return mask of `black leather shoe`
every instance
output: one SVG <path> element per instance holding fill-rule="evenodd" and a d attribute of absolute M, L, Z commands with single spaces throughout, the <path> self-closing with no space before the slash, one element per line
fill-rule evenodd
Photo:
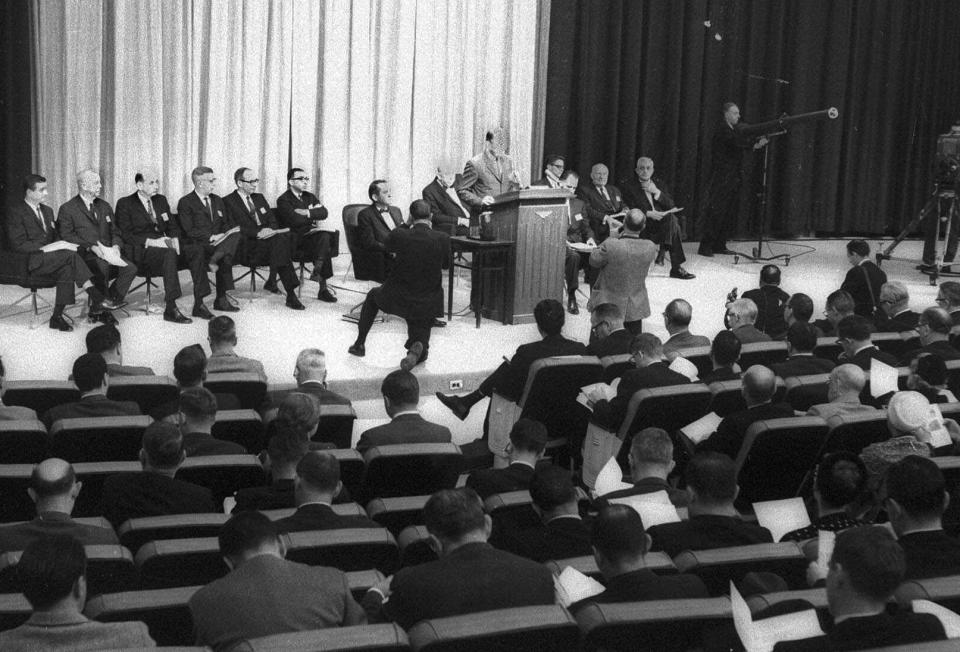
<path fill-rule="evenodd" d="M 671 270 L 669 276 L 673 278 L 684 280 L 689 280 L 695 278 L 695 275 L 691 274 L 681 267 L 676 268 Z"/>
<path fill-rule="evenodd" d="M 215 299 L 213 306 L 214 310 L 225 312 L 238 312 L 239 308 L 235 306 L 225 297 Z"/>
<path fill-rule="evenodd" d="M 713 257 L 713 253 L 711 249 L 708 248 L 701 245 L 698 251 L 698 255 L 705 257 Z"/>
<path fill-rule="evenodd" d="M 664 266 L 665 252 L 664 250 L 660 250 L 657 255 L 655 260 L 655 264 L 659 266 Z"/>
<path fill-rule="evenodd" d="M 446 326 L 447 322 L 444 321 L 437 318 L 434 318 L 431 325 L 434 328 L 442 328 Z"/>
<path fill-rule="evenodd" d="M 213 314 L 209 310 L 203 303 L 195 304 L 192 310 L 192 316 L 208 320 L 213 318 Z"/>
<path fill-rule="evenodd" d="M 120 308 L 122 304 L 111 298 L 106 298 L 100 303 L 99 307 L 105 310 L 111 311 Z"/>
<path fill-rule="evenodd" d="M 92 308 L 88 315 L 88 321 L 91 323 L 100 323 L 106 325 L 116 325 L 118 322 L 111 312 L 102 309 L 98 310 Z"/>
<path fill-rule="evenodd" d="M 470 409 L 463 401 L 460 397 L 455 395 L 451 396 L 447 396 L 439 392 L 436 392 L 436 396 L 441 403 L 453 412 L 453 414 L 461 420 L 465 420 L 469 413 Z"/>
<path fill-rule="evenodd" d="M 287 298 L 285 303 L 286 307 L 296 310 L 304 310 L 305 306 L 298 299 L 295 294 L 290 294 Z"/>
<path fill-rule="evenodd" d="M 163 319 L 169 322 L 181 324 L 187 324 L 192 323 L 192 319 L 189 318 L 182 314 L 178 308 L 164 310 Z"/>
<path fill-rule="evenodd" d="M 401 360 L 400 365 L 401 370 L 405 371 L 409 371 L 415 367 L 420 362 L 420 358 L 423 352 L 423 343 L 418 341 L 413 343 L 407 352 L 406 356 Z"/>
<path fill-rule="evenodd" d="M 575 315 L 579 314 L 579 310 L 577 302 L 575 296 L 569 296 L 568 301 L 568 306 L 567 308 L 569 313 Z"/>
<path fill-rule="evenodd" d="M 361 344 L 355 343 L 348 348 L 348 353 L 355 356 L 360 357 L 365 357 L 365 345 Z"/>
<path fill-rule="evenodd" d="M 282 294 L 282 291 L 278 287 L 276 282 L 271 282 L 267 281 L 263 286 L 264 290 L 273 294 Z"/>
<path fill-rule="evenodd" d="M 323 288 L 318 294 L 318 299 L 325 302 L 332 303 L 337 303 L 337 298 L 327 288 Z"/>
<path fill-rule="evenodd" d="M 65 332 L 69 332 L 73 331 L 73 327 L 61 316 L 56 317 L 51 317 L 49 324 L 49 328 Z"/>

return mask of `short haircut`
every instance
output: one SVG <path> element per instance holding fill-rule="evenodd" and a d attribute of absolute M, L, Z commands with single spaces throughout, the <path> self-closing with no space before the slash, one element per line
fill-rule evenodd
<path fill-rule="evenodd" d="M 733 108 L 738 106 L 737 105 L 737 104 L 733 102 L 727 102 L 723 103 L 722 108 L 723 113 L 729 112 L 728 111 Z"/>
<path fill-rule="evenodd" d="M 639 209 L 630 209 L 627 213 L 623 221 L 623 225 L 626 231 L 639 232 L 644 229 L 646 218 L 645 214 Z"/>
<path fill-rule="evenodd" d="M 949 335 L 952 327 L 952 320 L 949 313 L 945 309 L 938 307 L 931 307 L 924 310 L 921 314 L 919 323 L 926 323 L 933 332 L 945 335 Z"/>
<path fill-rule="evenodd" d="M 855 254 L 861 257 L 865 257 L 869 256 L 870 250 L 870 246 L 865 240 L 859 239 L 852 239 L 846 245 L 846 247 L 848 254 Z"/>
<path fill-rule="evenodd" d="M 233 516 L 222 526 L 218 536 L 218 544 L 221 555 L 225 557 L 235 557 L 247 551 L 254 551 L 261 547 L 278 541 L 278 531 L 275 524 L 265 515 L 258 511 L 249 510 L 241 512 Z"/>
<path fill-rule="evenodd" d="M 860 315 L 848 315 L 839 321 L 837 325 L 837 333 L 838 337 L 854 341 L 865 341 L 869 340 L 874 329 L 869 319 Z"/>
<path fill-rule="evenodd" d="M 559 154 L 548 154 L 544 159 L 544 166 L 551 165 L 554 161 L 559 160 L 566 163 L 566 156 Z"/>
<path fill-rule="evenodd" d="M 273 431 L 268 441 L 267 454 L 274 463 L 290 464 L 297 463 L 309 450 L 309 442 L 301 432 L 285 424 L 278 424 L 275 419 L 268 427 L 268 432 Z"/>
<path fill-rule="evenodd" d="M 669 322 L 678 326 L 688 326 L 692 318 L 692 307 L 689 302 L 681 298 L 677 298 L 669 302 L 666 307 L 664 313 Z"/>
<path fill-rule="evenodd" d="M 39 183 L 43 183 L 47 181 L 46 177 L 36 174 L 29 174 L 24 176 L 22 183 L 24 192 L 29 191 L 33 191 Z"/>
<path fill-rule="evenodd" d="M 213 170 L 209 167 L 205 166 L 198 166 L 192 170 L 191 175 L 191 179 L 194 184 L 198 181 L 201 176 L 208 174 L 212 174 Z"/>
<path fill-rule="evenodd" d="M 909 293 L 906 287 L 903 283 L 896 281 L 890 281 L 883 284 L 881 287 L 879 296 L 884 296 L 894 303 L 898 303 L 902 301 L 909 300 Z"/>
<path fill-rule="evenodd" d="M 570 472 L 558 466 L 545 464 L 538 467 L 535 471 L 530 483 L 529 490 L 533 503 L 543 511 L 550 511 L 567 504 L 576 501 L 576 493 Z"/>
<path fill-rule="evenodd" d="M 180 394 L 178 404 L 178 409 L 188 418 L 192 420 L 200 420 L 215 419 L 217 411 L 217 402 L 216 398 L 212 392 L 202 387 L 193 387 L 183 390 Z"/>
<path fill-rule="evenodd" d="M 202 347 L 198 344 L 194 344 L 183 348 L 178 352 L 174 358 L 174 376 L 180 385 L 185 386 L 197 385 L 202 381 L 206 367 L 207 361 L 207 357 Z"/>
<path fill-rule="evenodd" d="M 135 184 L 140 183 L 145 181 L 145 178 L 143 173 L 139 171 L 135 173 L 135 177 L 134 178 Z"/>
<path fill-rule="evenodd" d="M 591 527 L 591 544 L 606 559 L 614 563 L 621 563 L 633 560 L 646 553 L 647 541 L 643 524 L 638 512 L 628 505 L 618 504 L 608 504 L 602 508 L 593 520 Z"/>
<path fill-rule="evenodd" d="M 830 567 L 839 564 L 848 577 L 850 584 L 855 591 L 876 601 L 886 601 L 903 581 L 905 575 L 906 565 L 903 549 L 886 528 L 875 526 L 863 526 L 848 529 L 837 534 Z"/>
<path fill-rule="evenodd" d="M 98 353 L 86 353 L 77 358 L 73 365 L 72 373 L 74 382 L 81 393 L 87 392 L 98 388 L 102 385 L 107 372 L 106 363 L 103 357 Z"/>
<path fill-rule="evenodd" d="M 208 322 L 208 337 L 212 343 L 236 343 L 236 327 L 233 319 L 225 315 L 221 315 L 215 317 Z"/>
<path fill-rule="evenodd" d="M 34 610 L 43 611 L 51 608 L 71 593 L 78 579 L 86 575 L 86 557 L 83 545 L 76 539 L 68 535 L 47 535 L 36 539 L 27 545 L 16 567 L 16 574 L 21 584 L 22 592 Z"/>
<path fill-rule="evenodd" d="M 758 314 L 758 309 L 756 303 L 749 299 L 741 298 L 732 302 L 728 308 L 730 312 L 736 315 L 742 320 L 752 324 L 756 321 Z"/>
<path fill-rule="evenodd" d="M 546 427 L 542 422 L 527 418 L 520 418 L 512 427 L 509 435 L 510 441 L 514 449 L 538 454 L 544 450 L 548 439 L 548 432 Z"/>
<path fill-rule="evenodd" d="M 409 371 L 401 370 L 395 370 L 386 376 L 381 385 L 381 391 L 382 395 L 388 398 L 393 405 L 407 405 L 419 403 L 419 384 L 415 375 Z"/>
<path fill-rule="evenodd" d="M 535 322 L 540 330 L 549 335 L 556 335 L 560 333 L 565 321 L 565 314 L 563 306 L 560 302 L 554 299 L 543 299 L 537 303 L 534 309 Z"/>
<path fill-rule="evenodd" d="M 929 353 L 925 353 L 918 356 L 917 362 L 916 373 L 919 378 L 931 386 L 939 386 L 943 385 L 947 382 L 948 374 L 944 359 L 939 354 Z"/>
<path fill-rule="evenodd" d="M 747 397 L 755 403 L 759 403 L 771 400 L 776 390 L 776 377 L 773 371 L 769 368 L 760 364 L 749 367 L 743 374 L 742 379 L 742 391 L 745 398 Z"/>
<path fill-rule="evenodd" d="M 435 536 L 451 540 L 457 540 L 470 533 L 482 529 L 485 525 L 485 517 L 481 500 L 475 491 L 469 488 L 461 488 L 440 490 L 432 495 L 424 506 L 423 515 L 425 525 L 428 531 Z"/>
<path fill-rule="evenodd" d="M 891 465 L 886 471 L 886 489 L 887 497 L 894 500 L 912 517 L 928 517 L 939 516 L 943 513 L 945 506 L 946 485 L 944 475 L 936 463 L 927 458 L 914 455 L 910 455 Z"/>
<path fill-rule="evenodd" d="M 828 295 L 826 302 L 826 308 L 831 308 L 840 313 L 848 314 L 853 312 L 855 307 L 855 303 L 850 293 L 844 290 L 836 290 Z"/>
<path fill-rule="evenodd" d="M 288 170 L 287 177 L 288 182 L 294 178 L 298 174 L 305 171 L 301 168 L 297 167 L 293 167 Z"/>
<path fill-rule="evenodd" d="M 839 508 L 851 503 L 859 497 L 865 490 L 868 477 L 867 470 L 862 460 L 854 453 L 847 451 L 839 451 L 825 455 L 817 467 L 815 474 L 815 486 L 822 500 L 828 505 L 835 508 Z"/>
<path fill-rule="evenodd" d="M 836 379 L 838 389 L 842 392 L 853 392 L 858 393 L 862 390 L 866 383 L 866 374 L 863 369 L 856 365 L 849 363 L 837 365 L 830 373 L 830 379 Z"/>
<path fill-rule="evenodd" d="M 790 307 L 794 318 L 798 321 L 807 322 L 812 318 L 814 307 L 813 301 L 808 295 L 801 293 L 795 293 L 790 298 L 787 305 Z"/>
<path fill-rule="evenodd" d="M 659 359 L 663 357 L 663 349 L 662 342 L 657 336 L 650 333 L 640 333 L 633 338 L 630 349 L 632 354 L 641 353 L 646 357 L 650 357 Z"/>
<path fill-rule="evenodd" d="M 245 171 L 250 168 L 242 167 L 236 170 L 234 174 L 234 179 L 235 183 L 240 181 L 243 176 Z"/>
<path fill-rule="evenodd" d="M 673 443 L 666 431 L 656 427 L 649 427 L 641 430 L 633 436 L 630 451 L 635 463 L 641 464 L 646 463 L 650 464 L 667 465 L 673 460 Z"/>
<path fill-rule="evenodd" d="M 736 467 L 732 459 L 725 454 L 714 452 L 703 452 L 694 455 L 688 463 L 685 470 L 685 476 L 686 484 L 695 491 L 699 497 L 710 503 L 721 503 L 734 501 L 737 491 Z"/>
<path fill-rule="evenodd" d="M 812 352 L 817 344 L 817 332 L 815 327 L 807 322 L 803 321 L 796 321 L 788 328 L 787 335 L 787 340 L 794 350 L 802 352 Z"/>
<path fill-rule="evenodd" d="M 940 294 L 946 299 L 949 305 L 954 306 L 960 304 L 960 283 L 952 281 L 948 281 L 940 284 L 939 289 Z"/>
<path fill-rule="evenodd" d="M 299 461 L 296 468 L 296 472 L 300 480 L 316 490 L 326 492 L 335 492 L 341 476 L 339 463 L 338 459 L 329 453 L 320 451 L 308 451 Z"/>
<path fill-rule="evenodd" d="M 301 392 L 291 392 L 282 398 L 278 407 L 277 415 L 275 419 L 279 425 L 287 425 L 301 434 L 304 438 L 314 430 L 319 422 L 321 413 L 319 398 L 314 395 Z"/>
<path fill-rule="evenodd" d="M 296 362 L 296 367 L 303 369 L 326 369 L 325 358 L 325 353 L 321 350 L 317 348 L 309 348 L 303 350 L 298 354 Z"/>
<path fill-rule="evenodd" d="M 54 479 L 43 478 L 40 473 L 40 465 L 38 464 L 33 467 L 30 480 L 30 487 L 36 494 L 39 498 L 43 498 L 65 494 L 71 490 L 75 483 L 76 478 L 74 468 L 70 463 L 65 465 L 65 473 L 61 476 Z"/>
<path fill-rule="evenodd" d="M 182 435 L 178 427 L 174 424 L 162 421 L 155 421 L 147 426 L 142 437 L 142 448 L 150 464 L 158 468 L 167 469 L 176 467 L 181 462 L 183 451 L 183 442 Z"/>
<path fill-rule="evenodd" d="M 760 273 L 760 282 L 767 285 L 775 285 L 779 286 L 781 281 L 781 270 L 777 265 L 771 264 L 767 264 L 762 267 Z"/>
<path fill-rule="evenodd" d="M 410 204 L 409 211 L 412 220 L 416 221 L 419 220 L 431 220 L 431 209 L 429 204 L 425 200 L 419 199 L 414 201 Z"/>
<path fill-rule="evenodd" d="M 368 191 L 368 197 L 373 201 L 375 195 L 379 194 L 380 190 L 379 186 L 387 181 L 383 179 L 376 179 L 369 184 Z"/>
<path fill-rule="evenodd" d="M 121 336 L 119 331 L 113 324 L 103 324 L 94 328 L 88 332 L 85 338 L 86 349 L 88 353 L 96 353 L 101 354 L 105 352 L 111 351 L 121 344 Z"/>
<path fill-rule="evenodd" d="M 624 318 L 624 314 L 622 308 L 618 305 L 610 302 L 606 302 L 598 305 L 593 309 L 593 313 L 602 321 L 613 322 L 622 322 Z"/>
<path fill-rule="evenodd" d="M 711 347 L 711 355 L 715 363 L 722 366 L 726 366 L 734 364 L 739 359 L 742 347 L 742 343 L 731 330 L 722 330 L 717 333 L 712 342 Z"/>

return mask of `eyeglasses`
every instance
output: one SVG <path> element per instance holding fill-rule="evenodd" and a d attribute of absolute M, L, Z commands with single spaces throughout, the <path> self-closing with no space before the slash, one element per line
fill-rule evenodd
<path fill-rule="evenodd" d="M 595 332 L 601 327 L 605 325 L 608 325 L 608 322 L 604 321 L 600 321 L 595 325 L 591 327 L 591 332 Z"/>
<path fill-rule="evenodd" d="M 938 296 L 935 300 L 936 303 L 947 303 L 947 299 L 946 299 L 943 297 Z"/>
<path fill-rule="evenodd" d="M 241 179 L 241 182 L 245 183 L 254 184 L 258 183 L 261 180 L 257 179 Z"/>
<path fill-rule="evenodd" d="M 547 166 L 562 170 L 565 169 L 565 164 L 561 163 L 552 163 Z"/>
<path fill-rule="evenodd" d="M 304 176 L 300 176 L 302 177 L 295 177 L 291 180 L 298 181 L 309 181 L 311 177 Z"/>
<path fill-rule="evenodd" d="M 878 302 L 879 305 L 888 304 L 893 304 L 894 302 L 890 300 L 884 299 L 883 299 Z"/>

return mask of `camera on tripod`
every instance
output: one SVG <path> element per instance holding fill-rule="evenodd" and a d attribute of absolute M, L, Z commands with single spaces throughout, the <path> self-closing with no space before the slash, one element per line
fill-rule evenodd
<path fill-rule="evenodd" d="M 935 169 L 935 179 L 940 191 L 956 191 L 958 179 L 960 176 L 960 124 L 954 124 L 949 132 L 938 136 L 937 141 Z"/>

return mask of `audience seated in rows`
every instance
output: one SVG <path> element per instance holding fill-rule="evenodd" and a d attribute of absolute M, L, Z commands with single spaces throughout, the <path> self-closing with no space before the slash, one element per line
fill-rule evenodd
<path fill-rule="evenodd" d="M 757 329 L 754 325 L 756 321 L 758 312 L 757 305 L 750 299 L 740 298 L 727 305 L 724 321 L 726 327 L 733 332 L 742 344 L 771 341 L 771 337 Z"/>
<path fill-rule="evenodd" d="M 686 507 L 690 501 L 686 491 L 673 486 L 666 480 L 675 467 L 673 442 L 667 432 L 660 428 L 649 427 L 641 430 L 633 436 L 628 458 L 632 488 L 611 492 L 597 499 L 596 504 L 599 509 L 614 499 L 665 491 L 674 505 L 678 507 Z"/>
<path fill-rule="evenodd" d="M 308 440 L 294 428 L 286 424 L 278 424 L 276 420 L 270 424 L 274 434 L 268 439 L 268 449 L 261 454 L 261 462 L 271 478 L 271 484 L 266 486 L 241 488 L 235 495 L 236 503 L 232 513 L 238 513 L 245 510 L 270 510 L 296 507 L 296 503 L 294 490 L 297 466 L 309 449 Z"/>
<path fill-rule="evenodd" d="M 942 403 L 957 402 L 957 397 L 947 388 L 948 374 L 944 359 L 936 353 L 921 353 L 911 359 L 909 366 L 910 372 L 907 378 L 907 388 L 921 393 L 932 403 Z"/>
<path fill-rule="evenodd" d="M 710 339 L 704 336 L 692 334 L 689 330 L 689 325 L 692 318 L 692 307 L 688 301 L 678 298 L 668 303 L 663 314 L 665 328 L 670 336 L 663 344 L 664 353 L 668 355 L 689 348 L 710 346 Z"/>
<path fill-rule="evenodd" d="M 825 455 L 815 470 L 813 494 L 816 507 L 816 516 L 810 525 L 787 533 L 781 537 L 780 541 L 801 541 L 816 538 L 821 530 L 837 532 L 861 525 L 860 521 L 852 516 L 857 504 L 863 497 L 867 487 L 867 469 L 858 456 L 848 451 L 840 451 Z"/>
<path fill-rule="evenodd" d="M 828 403 L 817 404 L 810 407 L 807 414 L 811 416 L 818 416 L 826 420 L 833 416 L 874 411 L 875 407 L 862 404 L 860 397 L 867 379 L 865 372 L 857 365 L 847 363 L 836 366 L 829 374 L 827 389 Z"/>
<path fill-rule="evenodd" d="M 195 344 L 183 348 L 175 355 L 173 370 L 178 389 L 182 392 L 188 389 L 202 387 L 207 377 L 207 357 L 201 345 Z M 151 413 L 151 417 L 158 421 L 166 419 L 174 421 L 179 410 L 179 398 L 159 405 Z M 233 410 L 240 409 L 241 405 L 238 399 L 234 394 L 218 392 L 214 394 L 218 410 Z"/>
<path fill-rule="evenodd" d="M 702 383 L 707 384 L 720 381 L 735 380 L 741 378 L 741 373 L 737 363 L 739 359 L 742 347 L 741 342 L 732 331 L 721 330 L 714 338 L 711 344 L 710 357 L 712 368 L 709 372 L 702 374 L 700 379 Z"/>
<path fill-rule="evenodd" d="M 3 403 L 2 398 L 5 392 L 5 386 L 4 382 L 5 376 L 5 370 L 2 359 L 0 357 L 0 421 L 11 420 L 30 420 L 38 418 L 36 412 L 32 409 L 21 406 L 8 406 Z"/>
<path fill-rule="evenodd" d="M 362 453 L 373 447 L 389 445 L 420 443 L 449 443 L 453 440 L 450 430 L 446 427 L 426 420 L 420 415 L 418 407 L 420 394 L 418 380 L 412 372 L 399 369 L 387 375 L 381 385 L 381 390 L 385 412 L 392 419 L 389 423 L 371 428 L 363 432 L 355 448 Z"/>
<path fill-rule="evenodd" d="M 328 389 L 326 384 L 327 372 L 324 352 L 316 348 L 309 348 L 301 350 L 296 359 L 294 374 L 298 392 L 309 394 L 317 397 L 321 406 L 326 405 L 351 405 L 351 400 Z"/>
<path fill-rule="evenodd" d="M 101 355 L 96 353 L 86 353 L 77 358 L 73 366 L 73 380 L 81 394 L 79 401 L 58 405 L 51 408 L 43 415 L 43 421 L 48 429 L 56 422 L 62 419 L 138 415 L 141 413 L 138 403 L 130 401 L 114 401 L 106 397 L 109 384 L 106 363 Z"/>
<path fill-rule="evenodd" d="M 893 281 L 884 283 L 880 290 L 878 301 L 879 309 L 875 317 L 876 331 L 881 332 L 902 332 L 916 330 L 919 318 L 919 314 L 909 309 L 910 296 L 906 286 L 900 282 Z"/>
<path fill-rule="evenodd" d="M 212 352 L 207 361 L 207 372 L 211 374 L 240 372 L 257 374 L 264 383 L 268 380 L 262 364 L 259 360 L 242 357 L 235 353 L 235 348 L 238 340 L 234 320 L 228 316 L 220 315 L 210 320 L 208 324 L 208 342 Z"/>
<path fill-rule="evenodd" d="M 225 650 L 245 640 L 279 633 L 364 624 L 366 620 L 363 611 L 352 596 L 346 575 L 341 570 L 320 566 L 311 566 L 284 560 L 285 549 L 275 524 L 260 512 L 246 511 L 231 517 L 223 526 L 218 538 L 220 552 L 231 572 L 200 589 L 190 598 L 189 605 L 198 644 L 210 646 L 215 650 Z"/>
<path fill-rule="evenodd" d="M 769 366 L 777 376 L 783 378 L 816 374 L 827 373 L 833 369 L 835 365 L 832 361 L 815 356 L 813 352 L 817 342 L 816 328 L 808 323 L 802 322 L 796 322 L 787 329 L 786 337 L 788 348 L 788 359 L 782 362 L 774 363 Z"/>
<path fill-rule="evenodd" d="M 101 355 L 106 363 L 108 376 L 150 376 L 155 375 L 154 371 L 148 367 L 124 365 L 121 344 L 121 335 L 119 329 L 114 324 L 102 324 L 92 329 L 87 334 L 85 340 L 87 352 Z"/>
<path fill-rule="evenodd" d="M 810 323 L 814 309 L 814 305 L 812 300 L 807 294 L 801 293 L 793 293 L 785 305 L 783 311 L 783 316 L 787 329 L 795 323 Z M 824 336 L 823 330 L 815 324 L 813 324 L 817 338 Z"/>
<path fill-rule="evenodd" d="M 509 441 L 505 449 L 509 462 L 505 468 L 492 468 L 473 471 L 467 478 L 466 486 L 476 491 L 483 501 L 491 495 L 528 489 L 536 467 L 543 456 L 548 438 L 547 429 L 542 423 L 531 419 L 521 418 L 513 426 L 509 435 Z"/>
<path fill-rule="evenodd" d="M 895 356 L 879 349 L 871 342 L 871 335 L 873 328 L 871 321 L 866 317 L 859 315 L 844 317 L 836 326 L 838 342 L 843 350 L 839 361 L 855 364 L 865 371 L 869 373 L 872 359 L 876 359 L 893 367 L 897 367 L 899 363 Z"/>
<path fill-rule="evenodd" d="M 217 417 L 218 405 L 213 393 L 202 387 L 186 389 L 180 394 L 178 415 L 185 456 L 190 457 L 217 455 L 239 455 L 246 454 L 246 449 L 237 443 L 214 438 L 211 433 Z"/>
<path fill-rule="evenodd" d="M 837 336 L 837 325 L 845 318 L 854 315 L 854 301 L 852 296 L 844 290 L 840 289 L 830 293 L 826 300 L 824 313 L 825 319 L 815 321 L 814 325 L 822 330 L 823 336 Z"/>
<path fill-rule="evenodd" d="M 624 325 L 623 311 L 618 305 L 611 303 L 603 303 L 598 305 L 591 311 L 591 322 L 590 341 L 586 350 L 586 355 L 592 355 L 600 358 L 617 355 L 628 354 L 633 335 Z"/>
<path fill-rule="evenodd" d="M 780 288 L 781 278 L 781 270 L 776 265 L 768 264 L 763 266 L 760 272 L 759 287 L 743 293 L 742 298 L 752 301 L 757 308 L 755 327 L 773 339 L 778 340 L 783 338 L 787 329 L 784 315 L 784 311 L 790 295 Z"/>
<path fill-rule="evenodd" d="M 908 352 L 903 357 L 900 362 L 907 365 L 914 357 L 924 353 L 936 354 L 946 361 L 960 359 L 960 351 L 950 344 L 949 340 L 952 327 L 952 319 L 950 315 L 944 308 L 932 307 L 924 310 L 920 316 L 916 328 L 919 333 L 921 347 Z"/>

